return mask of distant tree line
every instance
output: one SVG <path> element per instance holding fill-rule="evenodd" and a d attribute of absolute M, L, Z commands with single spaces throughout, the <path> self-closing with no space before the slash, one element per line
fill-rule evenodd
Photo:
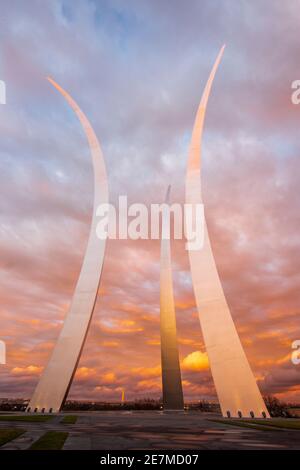
<path fill-rule="evenodd" d="M 113 411 L 122 410 L 162 410 L 162 399 L 157 400 L 148 398 L 123 402 L 95 402 L 68 400 L 63 407 L 63 411 L 102 411 L 109 410 Z M 271 417 L 294 417 L 299 416 L 300 406 L 299 404 L 294 404 L 286 403 L 271 395 L 263 396 Z M 219 404 L 204 400 L 200 400 L 193 403 L 187 403 L 184 409 L 193 411 L 221 413 Z M 28 400 L 20 399 L 2 399 L 0 402 L 0 411 L 4 412 L 9 411 L 25 411 L 28 404 Z"/>

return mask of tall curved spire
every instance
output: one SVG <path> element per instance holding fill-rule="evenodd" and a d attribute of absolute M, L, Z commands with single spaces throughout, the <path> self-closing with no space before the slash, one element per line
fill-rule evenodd
<path fill-rule="evenodd" d="M 160 259 L 160 319 L 161 351 L 162 382 L 163 396 L 163 406 L 164 410 L 183 410 L 184 406 L 182 386 L 176 328 L 176 319 L 173 290 L 172 270 L 171 263 L 170 232 L 170 212 L 166 210 L 162 214 L 161 258 Z M 169 205 L 170 185 L 168 187 L 165 199 L 165 204 Z"/>
<path fill-rule="evenodd" d="M 96 230 L 97 221 L 96 216 L 96 210 L 99 205 L 108 203 L 108 185 L 105 164 L 101 149 L 93 128 L 86 117 L 72 97 L 52 79 L 48 78 L 49 82 L 60 92 L 78 117 L 87 138 L 92 157 L 94 177 L 94 191 L 93 214 L 90 232 L 86 250 L 81 270 L 73 296 L 70 308 L 66 316 L 63 327 L 55 346 L 51 357 L 41 377 L 26 411 L 59 411 L 66 398 L 76 370 L 84 344 L 94 309 L 102 271 L 106 241 L 97 237 Z"/>
<path fill-rule="evenodd" d="M 207 351 L 212 374 L 223 416 L 230 416 L 237 417 L 244 416 L 269 417 L 269 415 L 243 349 L 226 301 L 216 266 L 207 229 L 206 221 L 204 221 L 204 244 L 200 250 L 189 250 L 189 258 L 194 292 L 198 309 L 200 322 Z M 215 74 L 223 54 L 225 45 L 220 51 L 211 72 L 204 90 L 196 116 L 189 151 L 186 178 L 186 204 L 202 204 L 201 183 L 201 143 L 205 116 L 207 104 Z"/>

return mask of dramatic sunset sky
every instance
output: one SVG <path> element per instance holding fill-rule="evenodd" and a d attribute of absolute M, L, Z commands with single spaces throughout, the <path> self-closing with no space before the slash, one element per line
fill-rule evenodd
<path fill-rule="evenodd" d="M 119 195 L 127 194 L 130 202 L 161 202 L 168 184 L 172 184 L 172 202 L 183 202 L 185 173 L 188 145 L 196 110 L 208 75 L 221 45 L 226 42 L 225 53 L 216 76 L 208 108 L 203 145 L 203 188 L 206 214 L 218 268 L 232 314 L 248 358 L 262 391 L 290 401 L 300 401 L 300 367 L 291 363 L 291 342 L 300 338 L 300 229 L 299 206 L 300 174 L 300 106 L 291 104 L 291 82 L 300 78 L 300 9 L 298 1 L 264 0 L 251 1 L 181 0 L 77 0 L 25 1 L 11 0 L 0 4 L 0 78 L 7 83 L 7 105 L 0 105 L 0 338 L 7 343 L 7 365 L 0 365 L 0 397 L 30 397 L 52 350 L 70 303 L 87 241 L 93 196 L 93 184 L 90 152 L 79 122 L 64 100 L 44 78 L 50 75 L 73 96 L 91 121 L 102 147 L 108 171 L 111 202 L 116 202 Z M 159 241 L 108 241 L 102 281 L 94 316 L 69 398 L 100 400 L 119 400 L 124 387 L 127 399 L 161 396 L 159 320 Z M 187 253 L 182 242 L 172 242 L 172 251 L 178 336 L 185 400 L 216 399 L 193 295 Z"/>

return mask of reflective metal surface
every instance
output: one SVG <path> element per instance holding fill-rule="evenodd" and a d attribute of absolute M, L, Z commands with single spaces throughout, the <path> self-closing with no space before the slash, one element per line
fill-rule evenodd
<path fill-rule="evenodd" d="M 160 266 L 160 318 L 161 350 L 162 381 L 163 395 L 163 408 L 167 410 L 183 409 L 184 405 L 181 378 L 176 329 L 176 320 L 173 290 L 169 229 L 170 221 L 170 214 L 164 210 L 162 217 L 161 257 Z M 169 198 L 170 188 L 169 186 L 166 197 L 166 203 L 169 204 Z"/>
<path fill-rule="evenodd" d="M 262 417 L 264 412 L 267 418 L 269 415 L 246 357 L 230 313 L 223 291 L 215 263 L 206 224 L 205 224 L 204 247 L 196 251 L 189 251 L 189 256 L 193 285 L 199 316 L 214 382 L 221 407 L 223 416 L 231 415 L 233 417 L 245 416 L 249 418 L 252 414 L 257 417 Z M 224 46 L 219 53 L 208 80 L 196 116 L 189 151 L 186 179 L 186 203 L 193 204 L 202 203 L 201 186 L 200 178 L 201 174 L 201 143 L 204 120 L 208 99 L 215 74 L 223 53 Z"/>
<path fill-rule="evenodd" d="M 92 222 L 87 246 L 81 270 L 74 293 L 70 308 L 65 319 L 64 324 L 50 359 L 42 375 L 26 411 L 59 411 L 67 395 L 80 358 L 92 316 L 96 300 L 102 269 L 106 240 L 100 240 L 96 234 L 96 209 L 100 203 L 108 203 L 108 187 L 105 164 L 98 140 L 88 120 L 72 97 L 50 78 L 48 78 L 49 82 L 61 93 L 78 117 L 86 135 L 92 156 L 94 175 L 94 201 Z"/>

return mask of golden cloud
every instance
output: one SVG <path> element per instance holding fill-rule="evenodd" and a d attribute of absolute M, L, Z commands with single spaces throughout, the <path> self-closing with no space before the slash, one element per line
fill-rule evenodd
<path fill-rule="evenodd" d="M 106 384 L 111 384 L 116 382 L 116 376 L 113 372 L 110 372 L 103 374 L 101 377 L 102 382 Z"/>
<path fill-rule="evenodd" d="M 85 367 L 81 367 L 77 369 L 76 374 L 76 379 L 84 379 L 89 378 L 96 375 L 96 370 L 92 368 Z"/>
<path fill-rule="evenodd" d="M 119 342 L 117 341 L 103 341 L 102 345 L 105 347 L 110 347 L 112 348 L 117 347 L 119 346 Z"/>
<path fill-rule="evenodd" d="M 157 379 L 152 379 L 150 380 L 142 380 L 137 383 L 137 389 L 139 390 L 150 391 L 161 391 L 161 381 Z"/>
<path fill-rule="evenodd" d="M 146 378 L 151 377 L 160 377 L 161 375 L 161 366 L 159 365 L 152 367 L 140 367 L 132 368 L 131 371 L 132 373 Z"/>
<path fill-rule="evenodd" d="M 196 371 L 200 371 L 209 369 L 209 363 L 207 355 L 207 353 L 203 353 L 200 351 L 194 351 L 186 356 L 182 361 L 181 365 L 183 370 Z"/>
<path fill-rule="evenodd" d="M 39 375 L 41 372 L 43 368 L 43 367 L 31 365 L 24 367 L 14 367 L 11 371 L 12 374 L 19 375 Z"/>
<path fill-rule="evenodd" d="M 152 338 L 154 339 L 150 339 L 146 341 L 147 344 L 153 346 L 159 346 L 160 344 L 160 339 L 158 339 Z"/>

